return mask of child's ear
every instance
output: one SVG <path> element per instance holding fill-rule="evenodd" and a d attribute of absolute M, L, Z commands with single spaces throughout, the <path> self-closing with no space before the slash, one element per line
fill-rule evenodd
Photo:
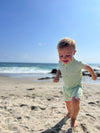
<path fill-rule="evenodd" d="M 75 54 L 75 53 L 78 51 L 74 50 L 74 56 Z"/>

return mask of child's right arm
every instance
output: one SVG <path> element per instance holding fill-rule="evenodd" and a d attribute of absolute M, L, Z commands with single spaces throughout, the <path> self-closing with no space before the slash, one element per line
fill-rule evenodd
<path fill-rule="evenodd" d="M 53 81 L 54 82 L 59 82 L 59 79 L 61 75 L 61 72 L 58 68 L 56 76 Z"/>

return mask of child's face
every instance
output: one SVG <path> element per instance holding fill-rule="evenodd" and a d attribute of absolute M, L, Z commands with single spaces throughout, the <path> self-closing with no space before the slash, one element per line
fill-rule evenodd
<path fill-rule="evenodd" d="M 74 54 L 75 56 L 76 50 L 73 49 L 75 48 L 70 47 L 66 47 L 62 49 L 58 49 L 59 57 L 60 61 L 64 63 L 65 64 L 67 64 L 71 62 L 73 58 Z"/>

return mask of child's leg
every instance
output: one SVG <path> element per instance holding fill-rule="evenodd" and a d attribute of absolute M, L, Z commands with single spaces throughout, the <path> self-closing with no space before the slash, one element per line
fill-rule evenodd
<path fill-rule="evenodd" d="M 72 112 L 71 123 L 71 127 L 76 127 L 77 125 L 76 120 L 80 107 L 79 108 L 80 103 L 80 99 L 76 97 L 73 97 L 72 100 Z"/>
<path fill-rule="evenodd" d="M 68 112 L 69 113 L 65 116 L 70 117 L 71 117 L 72 113 L 72 101 L 65 101 Z"/>

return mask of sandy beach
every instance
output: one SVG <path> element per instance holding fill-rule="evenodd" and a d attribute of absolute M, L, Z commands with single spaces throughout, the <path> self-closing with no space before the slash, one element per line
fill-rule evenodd
<path fill-rule="evenodd" d="M 79 126 L 76 128 L 72 130 L 70 126 L 70 119 L 64 118 L 64 116 L 67 112 L 64 101 L 62 91 L 62 87 L 63 83 L 62 82 L 56 83 L 51 82 L 53 81 L 41 81 L 37 82 L 30 80 L 23 79 L 19 79 L 4 77 L 0 77 L 0 133 L 100 133 L 100 84 L 90 83 L 84 83 L 83 85 L 84 93 L 81 101 L 80 110 L 77 120 Z"/>

